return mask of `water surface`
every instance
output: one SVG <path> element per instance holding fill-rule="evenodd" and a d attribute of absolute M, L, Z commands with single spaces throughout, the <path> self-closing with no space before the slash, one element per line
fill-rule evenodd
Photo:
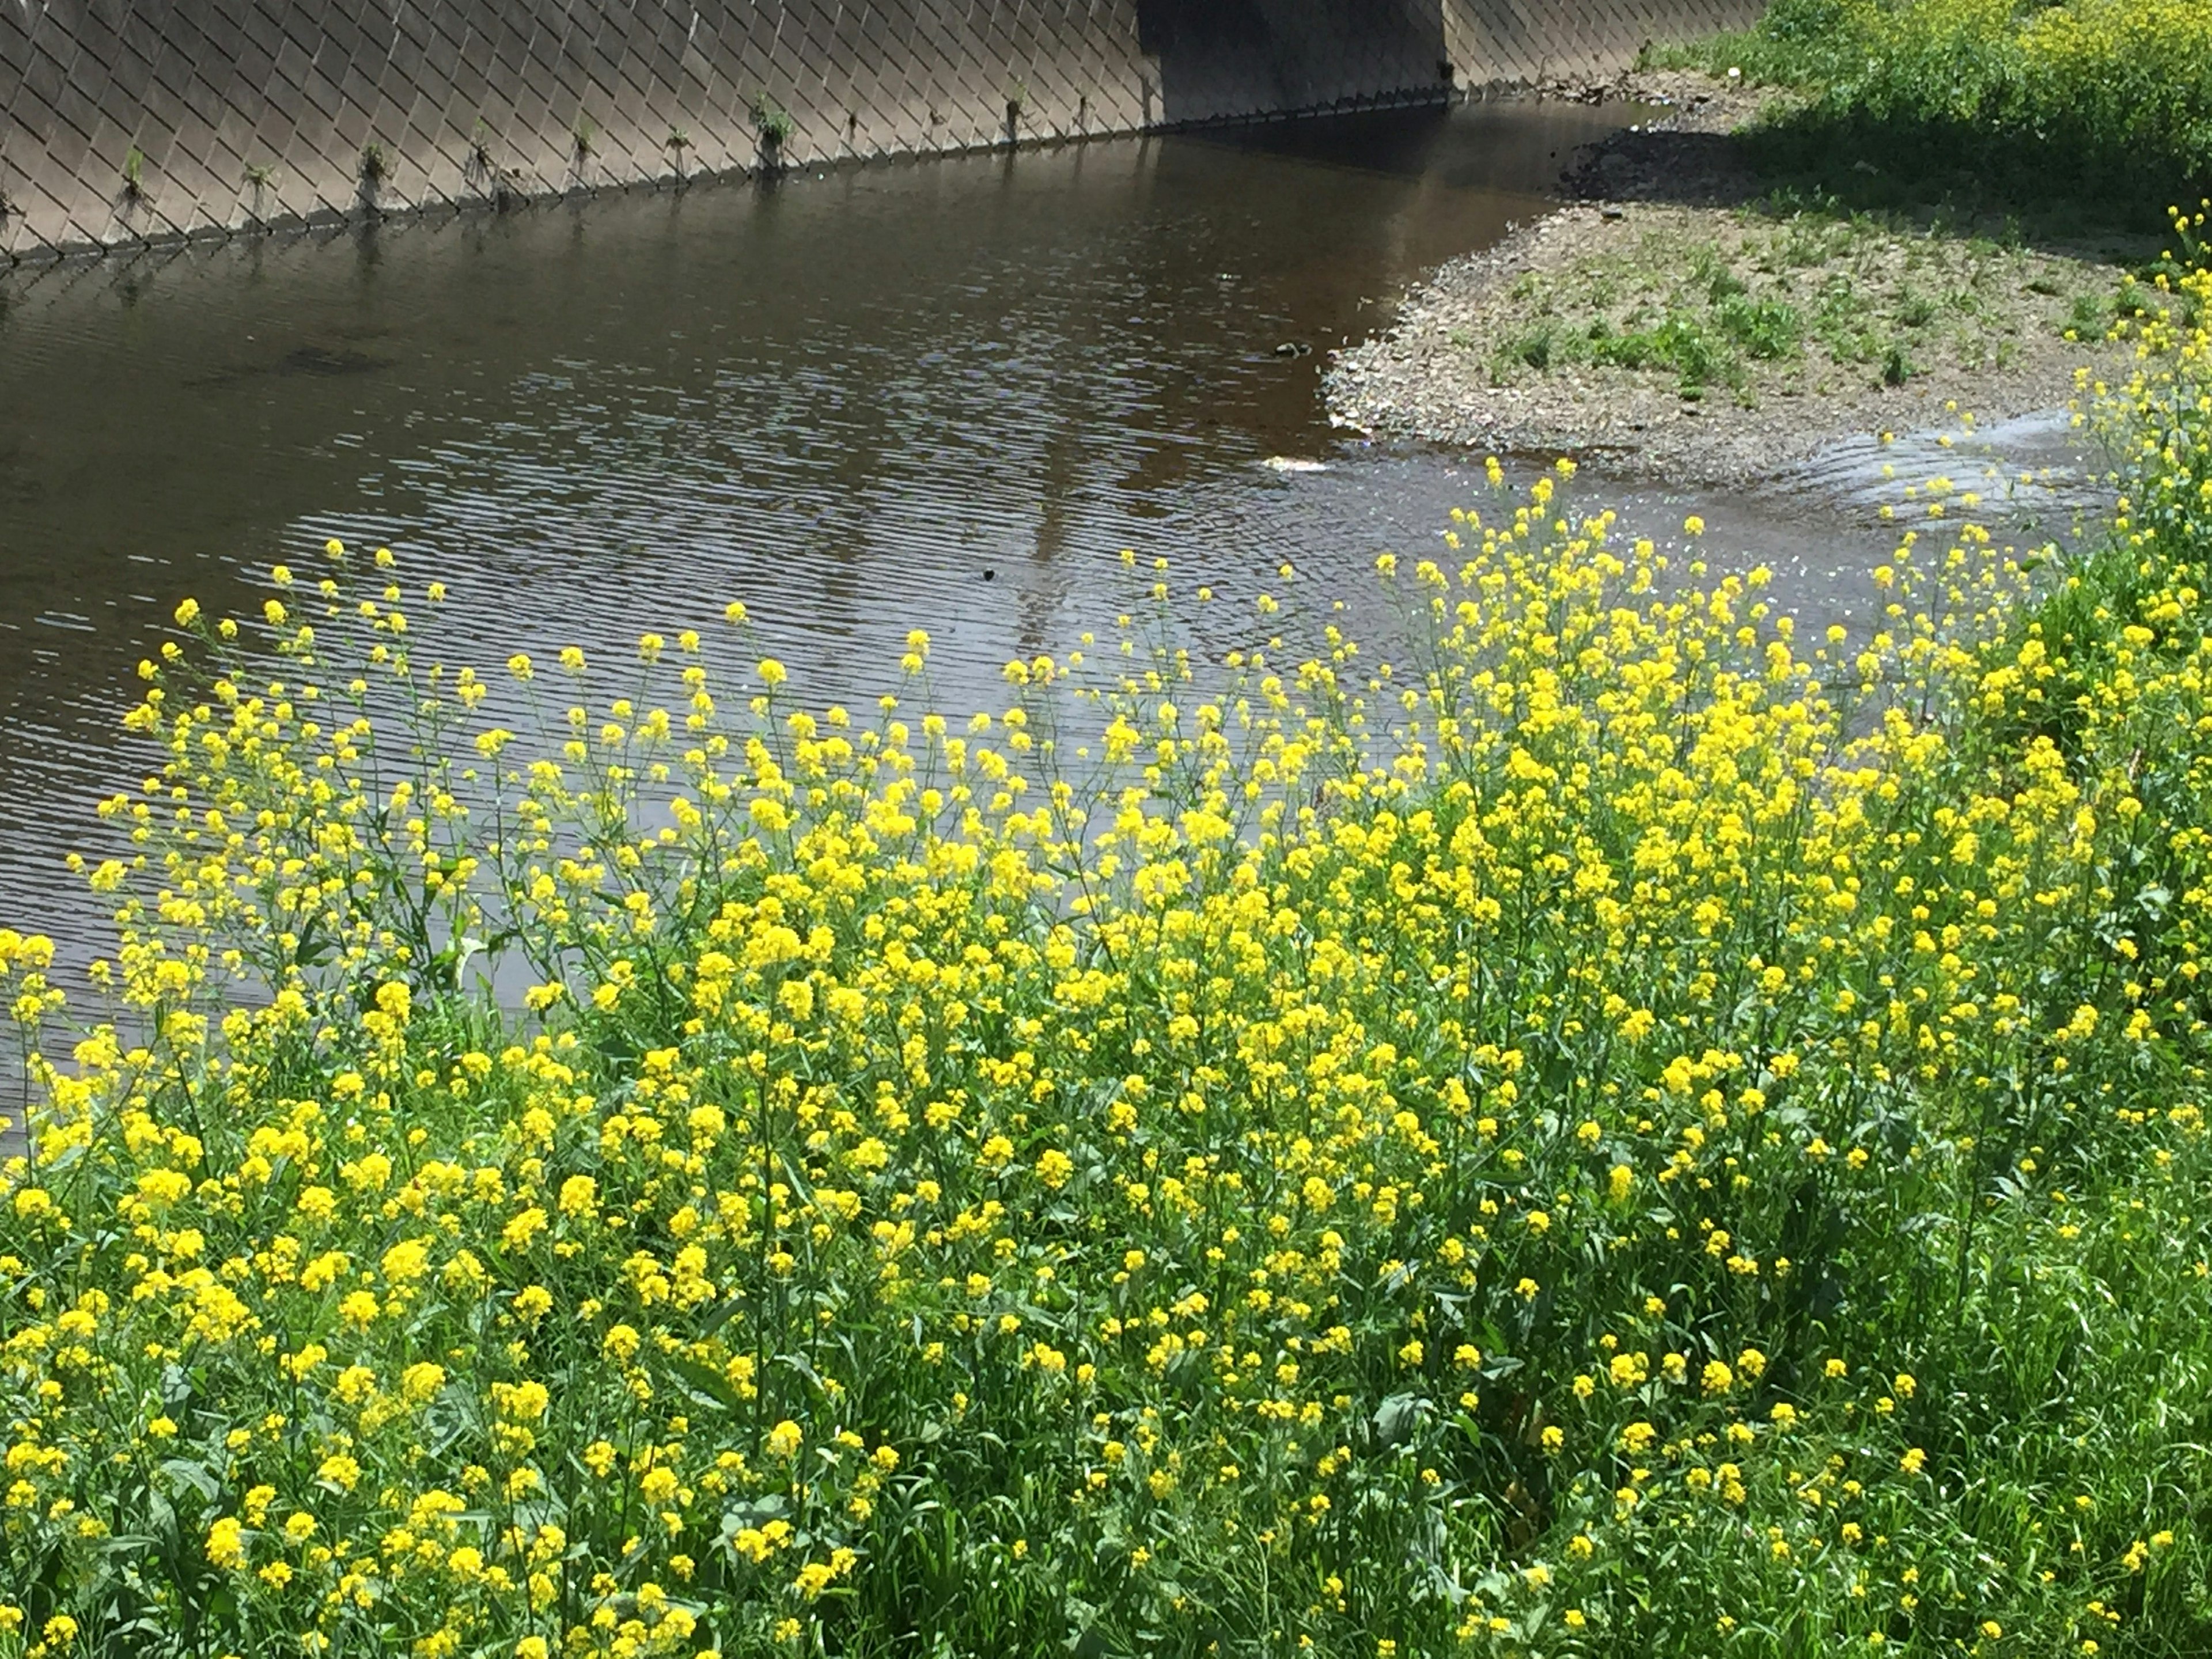
<path fill-rule="evenodd" d="M 1286 559 L 1323 581 L 1368 568 L 1380 550 L 1428 551 L 1480 477 L 1463 457 L 1379 450 L 1328 428 L 1318 386 L 1328 349 L 1387 323 L 1389 300 L 1425 270 L 1536 215 L 1572 152 L 1638 111 L 1518 102 L 862 168 L 781 185 L 620 196 L 516 213 L 0 275 L 0 922 L 55 932 L 80 959 L 102 935 L 97 911 L 59 863 L 65 848 L 92 844 L 91 805 L 146 769 L 114 725 L 179 598 L 192 593 L 212 611 L 257 610 L 270 563 L 310 563 L 326 537 L 394 547 L 412 587 L 436 574 L 452 586 L 436 649 L 484 665 L 571 643 L 622 655 L 642 629 L 710 628 L 729 599 L 744 599 L 806 702 L 858 701 L 888 686 L 908 629 L 934 635 L 937 695 L 957 709 L 1001 700 L 995 671 L 1010 656 L 1062 651 L 1127 602 L 1122 548 L 1172 558 L 1175 581 L 1245 599 Z M 1867 568 L 1884 551 L 1884 532 L 1753 501 L 1700 504 L 1721 543 L 1793 556 L 1808 576 Z M 1626 497 L 1632 520 L 1679 532 L 1683 500 L 1648 489 Z"/>

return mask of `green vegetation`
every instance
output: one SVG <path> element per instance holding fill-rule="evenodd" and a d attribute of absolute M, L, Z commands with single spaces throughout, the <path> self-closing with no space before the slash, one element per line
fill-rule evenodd
<path fill-rule="evenodd" d="M 752 106 L 753 122 L 764 160 L 773 162 L 796 131 L 795 120 L 779 102 L 763 90 L 757 95 Z"/>
<path fill-rule="evenodd" d="M 278 569 L 260 620 L 212 619 L 187 600 L 129 726 L 166 752 L 160 775 L 106 806 L 136 849 L 88 872 L 118 907 L 110 1021 L 68 1025 L 43 938 L 0 931 L 9 1008 L 29 1047 L 30 1152 L 0 1166 L 0 1653 L 15 1656 L 1282 1655 L 2188 1655 L 2212 1646 L 2212 1012 L 2202 979 L 2212 936 L 2212 334 L 2150 323 L 2143 376 L 2112 415 L 2127 476 L 2109 541 L 2034 597 L 2027 572 L 1969 522 L 1936 519 L 1877 575 L 1896 603 L 1866 637 L 1802 640 L 1753 574 L 1672 566 L 1542 480 L 1455 519 L 1449 565 L 1382 561 L 1407 637 L 1389 667 L 1339 633 L 1335 599 L 1283 571 L 1213 668 L 1189 652 L 1165 574 L 1122 652 L 1010 663 L 1008 707 L 957 725 L 927 712 L 927 639 L 909 638 L 907 690 L 867 718 L 794 707 L 774 659 L 732 677 L 697 635 L 645 635 L 629 665 L 509 659 L 503 677 L 434 663 L 441 592 L 333 544 L 325 581 Z"/>
<path fill-rule="evenodd" d="M 1969 369 L 2010 365 L 2035 338 L 2054 339 L 2071 328 L 2082 338 L 2101 339 L 2118 316 L 2115 274 L 2106 268 L 1950 233 L 1948 226 L 1847 211 L 1833 202 L 1782 195 L 1735 213 L 1638 208 L 1631 221 L 1597 228 L 1586 251 L 1563 264 L 1531 270 L 1459 330 L 1454 343 L 1488 353 L 1498 377 L 1576 364 L 1672 374 L 1689 398 L 1723 386 L 1746 401 L 1853 382 L 1900 384 L 1923 366 L 1941 361 Z"/>
<path fill-rule="evenodd" d="M 1759 134 L 1770 166 L 1847 179 L 1854 168 L 1871 167 L 1923 187 L 1928 180 L 1968 176 L 2040 202 L 2067 192 L 2086 198 L 2115 192 L 2125 201 L 2162 212 L 2176 187 L 2212 181 L 2212 9 L 2191 0 L 1775 0 L 1753 31 L 1667 53 L 1668 58 L 1804 90 L 1808 97 L 1768 124 Z"/>

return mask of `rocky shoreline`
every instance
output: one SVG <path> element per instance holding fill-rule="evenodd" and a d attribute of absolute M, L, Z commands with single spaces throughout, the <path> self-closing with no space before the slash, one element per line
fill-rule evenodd
<path fill-rule="evenodd" d="M 1731 134 L 1771 96 L 1703 76 L 1672 72 L 1626 76 L 1607 94 L 1666 106 L 1668 114 L 1594 146 L 1561 183 L 1570 204 L 1490 248 L 1446 264 L 1406 298 L 1388 332 L 1335 354 L 1325 381 L 1332 421 L 1361 433 L 1511 454 L 1573 454 L 1620 475 L 1736 487 L 1770 479 L 1844 438 L 1939 425 L 1966 410 L 1991 422 L 2066 404 L 2081 383 L 2118 370 L 2125 353 L 2101 339 L 2101 324 L 2067 338 L 2069 312 L 2115 292 L 2119 273 L 2084 250 L 2003 246 L 1964 234 L 1846 228 L 1782 242 L 1789 221 L 1754 207 L 1763 186 Z M 1804 324 L 1803 343 L 1729 361 L 1727 382 L 1696 387 L 1673 368 L 1622 364 L 1624 336 L 1662 309 L 1679 329 L 1683 306 L 1708 317 L 1707 290 L 1744 295 Z M 1907 307 L 1887 358 L 1870 326 L 1900 304 Z"/>

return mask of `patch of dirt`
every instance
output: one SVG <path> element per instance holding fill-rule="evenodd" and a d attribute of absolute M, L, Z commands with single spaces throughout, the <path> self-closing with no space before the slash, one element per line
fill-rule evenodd
<path fill-rule="evenodd" d="M 1583 455 L 1620 472 L 1702 484 L 1741 485 L 1768 478 L 1844 435 L 1942 424 L 1961 410 L 1996 420 L 2067 403 L 2081 374 L 2116 372 L 2124 355 L 2100 339 L 2118 281 L 2114 269 L 2089 258 L 2003 245 L 1942 226 L 1777 209 L 1732 131 L 1773 104 L 1775 93 L 1699 74 L 1663 70 L 1628 76 L 1607 94 L 1668 106 L 1664 120 L 1622 132 L 1586 153 L 1563 184 L 1576 202 L 1486 251 L 1445 264 L 1407 300 L 1389 334 L 1337 354 L 1326 380 L 1332 420 L 1370 433 L 1510 453 Z"/>

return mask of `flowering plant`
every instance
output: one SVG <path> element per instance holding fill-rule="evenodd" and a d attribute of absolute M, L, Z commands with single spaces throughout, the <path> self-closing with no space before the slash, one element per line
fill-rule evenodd
<path fill-rule="evenodd" d="M 1010 663 L 1008 707 L 959 726 L 889 698 L 872 717 L 797 707 L 773 659 L 733 686 L 698 635 L 647 636 L 621 671 L 513 658 L 500 674 L 427 661 L 392 557 L 337 546 L 315 581 L 280 568 L 260 623 L 209 619 L 189 602 L 129 724 L 166 752 L 159 775 L 106 805 L 135 848 L 88 872 L 118 905 L 111 1018 L 66 1030 L 46 939 L 0 932 L 0 970 L 28 1049 L 29 1146 L 0 1173 L 0 1653 L 562 1655 L 943 1652 L 1796 1652 L 1840 1643 L 1932 1651 L 2179 1650 L 2202 1643 L 2211 1295 L 2203 964 L 2211 877 L 2211 352 L 2168 308 L 2118 409 L 2132 452 L 2111 542 L 2042 588 L 1970 518 L 1931 519 L 1877 575 L 1893 598 L 1870 634 L 1802 641 L 1767 583 L 1619 544 L 1609 513 L 1567 509 L 1558 475 L 1455 516 L 1447 560 L 1382 565 L 1407 636 L 1393 663 L 1371 660 L 1285 570 L 1215 673 L 1176 641 L 1171 590 L 1103 656 Z"/>

